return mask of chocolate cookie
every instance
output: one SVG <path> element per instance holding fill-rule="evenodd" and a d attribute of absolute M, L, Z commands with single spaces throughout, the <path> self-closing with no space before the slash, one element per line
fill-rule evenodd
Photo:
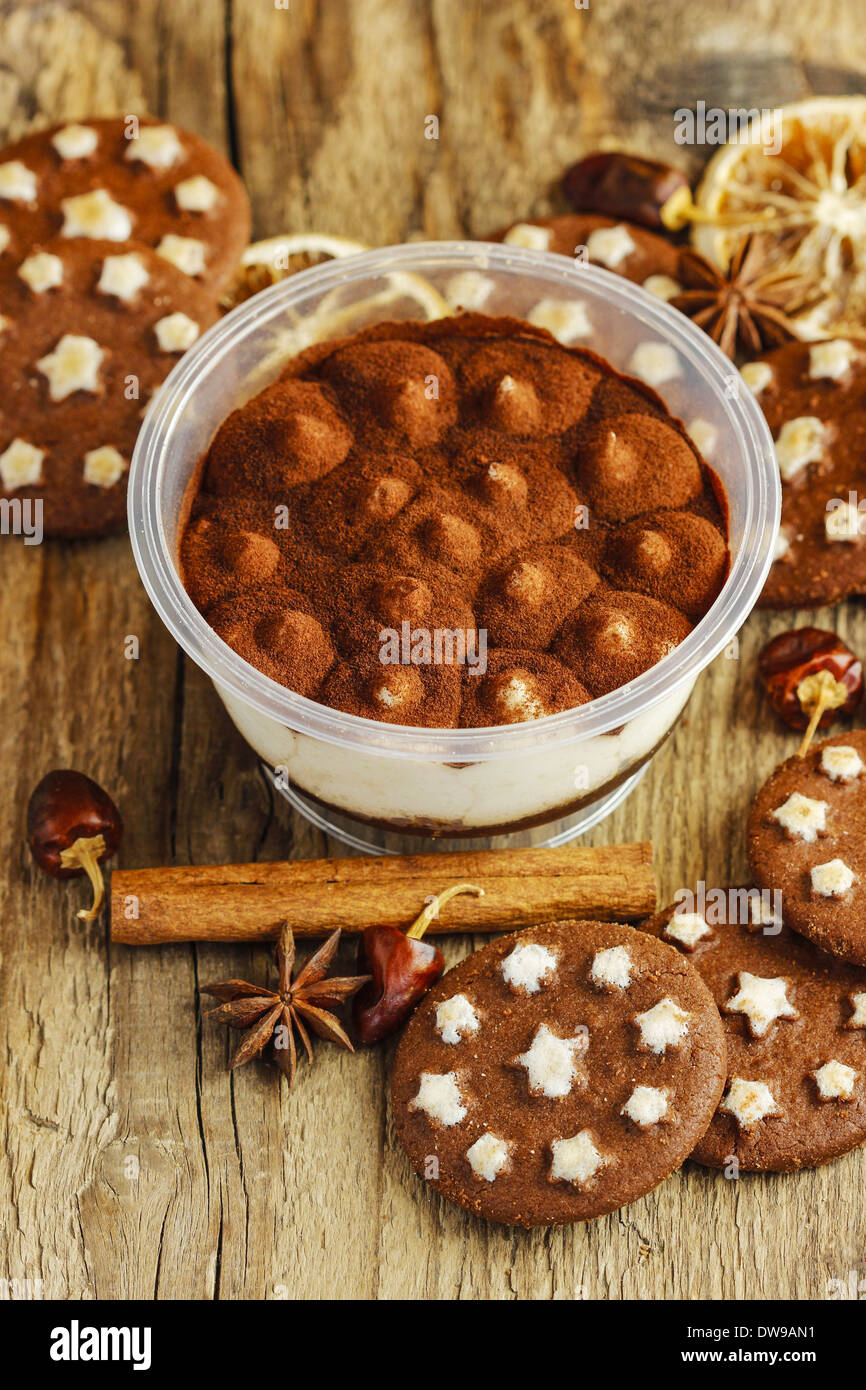
<path fill-rule="evenodd" d="M 774 438 L 782 481 L 782 516 L 775 560 L 758 604 L 764 608 L 783 609 L 836 603 L 851 595 L 866 593 L 866 516 L 859 505 L 866 483 L 866 341 L 840 339 L 823 342 L 792 342 L 763 355 L 743 368 L 743 376 L 761 404 Z"/>
<path fill-rule="evenodd" d="M 772 917 L 772 899 L 753 890 L 732 890 L 726 895 L 729 906 L 722 914 L 682 912 L 671 907 L 644 922 L 643 930 L 675 945 L 698 970 L 709 987 L 722 1014 L 727 1041 L 728 1075 L 724 1096 L 710 1126 L 691 1156 L 710 1167 L 726 1167 L 734 1157 L 742 1170 L 790 1171 L 827 1162 L 866 1142 L 866 973 L 828 957 Z M 716 922 L 716 914 L 741 920 Z"/>
<path fill-rule="evenodd" d="M 530 1227 L 593 1219 L 646 1194 L 678 1168 L 705 1131 L 721 1095 L 725 1074 L 724 1032 L 711 995 L 694 969 L 670 947 L 624 925 L 592 922 L 558 922 L 509 935 L 487 945 L 446 974 L 419 1006 L 400 1042 L 393 1071 L 392 1094 L 397 1131 L 416 1171 L 445 1197 L 489 1220 Z"/>
<path fill-rule="evenodd" d="M 55 126 L 28 136 L 0 152 L 0 249 L 20 260 L 51 238 L 94 239 L 122 244 L 134 240 L 150 246 L 183 273 L 216 292 L 229 280 L 250 237 L 250 209 L 244 186 L 227 161 L 201 137 L 149 117 L 117 117 Z"/>
<path fill-rule="evenodd" d="M 748 819 L 748 854 L 752 874 L 759 888 L 782 891 L 785 923 L 829 953 L 866 966 L 866 731 L 851 731 L 813 746 L 804 758 L 793 756 L 776 769 L 755 797 Z"/>
<path fill-rule="evenodd" d="M 490 239 L 519 247 L 553 252 L 574 258 L 579 254 L 590 263 L 611 271 L 638 284 L 661 299 L 668 300 L 683 290 L 683 286 L 677 278 L 681 249 L 663 238 L 637 225 L 591 214 L 568 214 L 516 222 Z M 557 326 L 546 320 L 542 307 L 538 305 L 538 313 L 530 320 L 557 333 Z"/>
<path fill-rule="evenodd" d="M 127 471 L 143 413 L 152 394 L 186 349 L 218 316 L 212 294 L 147 246 L 59 238 L 35 249 L 17 265 L 9 256 L 0 256 L 0 380 L 0 498 L 43 501 L 43 528 L 46 535 L 77 537 L 107 533 L 125 526 Z"/>

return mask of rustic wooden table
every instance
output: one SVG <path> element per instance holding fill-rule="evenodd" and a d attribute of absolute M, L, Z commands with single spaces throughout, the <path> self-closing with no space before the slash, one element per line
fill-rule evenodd
<path fill-rule="evenodd" d="M 82 545 L 2 543 L 2 839 L 8 858 L 0 909 L 5 1085 L 0 1163 L 0 1279 L 41 1281 L 45 1297 L 244 1298 L 816 1298 L 866 1264 L 866 1151 L 801 1176 L 731 1180 L 690 1165 L 647 1198 L 590 1226 L 532 1233 L 488 1226 L 441 1202 L 413 1176 L 395 1140 L 386 1102 L 389 1055 L 379 1049 L 351 1057 L 323 1044 L 291 1093 L 268 1068 L 227 1073 L 227 1034 L 201 1021 L 198 982 L 262 970 L 265 949 L 109 947 L 105 925 L 82 931 L 70 914 L 70 892 L 37 874 L 21 839 L 26 798 L 38 777 L 55 765 L 81 766 L 114 792 L 127 817 L 124 865 L 312 857 L 337 850 L 275 800 L 205 677 L 181 657 L 144 596 L 125 537 Z M 53 119 L 148 109 L 197 130 L 234 156 L 251 192 L 258 235 L 318 228 L 382 244 L 414 236 L 480 235 L 511 217 L 550 210 L 557 174 L 581 151 L 618 139 L 670 158 L 673 109 L 687 103 L 767 105 L 815 90 L 860 90 L 866 82 L 866 39 L 859 0 L 729 0 L 722 12 L 707 0 L 592 0 L 587 10 L 567 0 L 264 0 L 82 0 L 82 4 L 0 4 L 0 133 L 12 136 Z M 637 791 L 592 837 L 595 842 L 654 837 L 664 898 L 699 878 L 718 886 L 744 878 L 744 811 L 757 784 L 795 745 L 762 709 L 753 684 L 757 649 L 790 619 L 755 616 L 741 633 L 740 648 L 703 675 L 684 718 Z M 866 651 L 866 616 L 852 603 L 819 618 Z M 424 139 L 425 115 L 439 114 L 439 140 Z M 139 638 L 139 659 L 125 659 L 128 635 Z"/>

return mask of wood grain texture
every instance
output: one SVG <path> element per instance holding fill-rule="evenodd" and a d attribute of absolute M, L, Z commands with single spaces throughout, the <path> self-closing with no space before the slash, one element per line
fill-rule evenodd
<path fill-rule="evenodd" d="M 36 872 L 20 841 L 27 793 L 49 767 L 72 763 L 101 780 L 122 804 L 129 827 L 120 862 L 130 866 L 305 858 L 340 851 L 274 799 L 206 679 L 180 657 L 143 595 L 126 540 L 30 547 L 0 540 L 0 661 L 3 695 L 0 825 L 9 863 L 0 888 L 4 1094 L 0 1156 L 0 1277 L 39 1280 L 51 1297 L 550 1299 L 825 1297 L 828 1279 L 866 1273 L 865 1152 L 811 1174 L 732 1181 L 689 1165 L 649 1197 L 588 1227 L 531 1233 L 489 1227 L 442 1203 L 415 1178 L 395 1141 L 387 1107 L 388 1049 L 349 1056 L 323 1044 L 291 1093 L 265 1068 L 225 1071 L 231 1039 L 200 1021 L 197 981 L 263 971 L 266 947 L 221 946 L 127 949 L 74 922 L 79 889 L 50 883 Z M 768 102 L 822 86 L 860 91 L 866 81 L 866 37 L 860 0 L 731 0 L 721 9 L 709 1 L 593 0 L 585 11 L 559 0 L 292 0 L 288 11 L 261 0 L 97 0 L 76 3 L 0 4 L 0 134 L 12 137 L 41 122 L 142 107 L 190 126 L 235 155 L 253 196 L 258 235 L 313 228 L 381 242 L 417 235 L 481 234 L 505 220 L 557 206 L 553 185 L 564 163 L 602 141 L 671 157 L 672 110 L 701 96 L 721 105 L 747 81 Z M 796 744 L 762 707 L 754 685 L 755 655 L 769 634 L 814 617 L 866 651 L 866 615 L 850 603 L 832 612 L 751 617 L 738 646 L 703 676 L 681 723 L 630 800 L 589 837 L 591 844 L 654 838 L 664 902 L 678 886 L 743 880 L 745 807 L 756 786 Z M 439 116 L 439 140 L 425 140 L 426 116 Z M 125 659 L 124 639 L 139 637 L 139 659 Z M 468 945 L 449 943 L 453 961 Z"/>

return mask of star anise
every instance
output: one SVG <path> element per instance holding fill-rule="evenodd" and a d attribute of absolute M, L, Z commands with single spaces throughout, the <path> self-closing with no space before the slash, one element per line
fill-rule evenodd
<path fill-rule="evenodd" d="M 687 247 L 681 254 L 677 277 L 685 289 L 671 299 L 672 305 L 687 315 L 711 337 L 732 359 L 737 352 L 749 357 L 794 338 L 796 332 L 789 315 L 804 308 L 810 285 L 808 278 L 794 273 L 778 260 L 779 242 L 753 235 L 745 240 L 734 256 L 727 275 L 720 271 L 698 253 Z"/>
<path fill-rule="evenodd" d="M 351 1041 L 340 1023 L 331 1011 L 353 996 L 371 977 L 367 975 L 352 977 L 326 977 L 337 950 L 341 934 L 337 929 L 308 960 L 296 977 L 292 978 L 295 955 L 294 935 L 288 923 L 282 923 L 277 941 L 275 955 L 279 976 L 276 990 L 235 979 L 204 986 L 201 991 L 225 1002 L 207 1014 L 245 1033 L 232 1059 L 231 1070 L 261 1055 L 269 1044 L 276 1064 L 292 1084 L 297 1062 L 296 1031 L 311 1062 L 313 1056 L 309 1030 L 354 1052 Z"/>

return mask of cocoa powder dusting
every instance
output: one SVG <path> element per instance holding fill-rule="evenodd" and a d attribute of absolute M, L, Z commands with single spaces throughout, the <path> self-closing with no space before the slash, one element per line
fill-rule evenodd
<path fill-rule="evenodd" d="M 195 478 L 179 555 L 183 581 L 210 626 L 244 659 L 287 688 L 343 711 L 384 722 L 422 727 L 479 727 L 532 719 L 573 707 L 633 679 L 681 641 L 714 601 L 727 574 L 728 552 L 718 481 L 656 395 L 586 350 L 567 348 L 521 321 L 468 314 L 428 324 L 383 323 L 340 342 L 317 345 L 293 360 L 275 383 L 227 417 Z"/>

